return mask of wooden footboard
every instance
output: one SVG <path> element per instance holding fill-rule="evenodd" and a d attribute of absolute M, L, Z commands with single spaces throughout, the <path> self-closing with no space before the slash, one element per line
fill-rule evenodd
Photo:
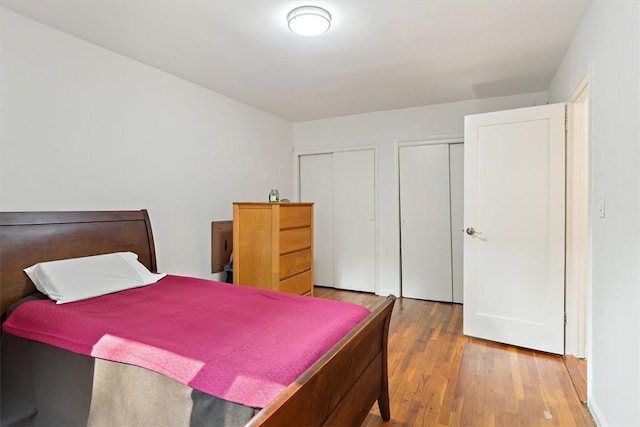
<path fill-rule="evenodd" d="M 387 343 L 390 318 L 395 300 L 395 296 L 389 296 L 386 301 L 380 304 L 362 323 L 346 336 L 329 352 L 315 363 L 266 407 L 255 416 L 247 426 L 278 426 L 289 425 L 312 426 L 356 426 L 362 423 L 377 399 L 383 420 L 390 420 L 387 362 Z"/>

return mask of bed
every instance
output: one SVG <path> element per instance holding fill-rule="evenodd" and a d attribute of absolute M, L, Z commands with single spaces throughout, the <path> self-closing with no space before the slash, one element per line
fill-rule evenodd
<path fill-rule="evenodd" d="M 209 411 L 199 416 L 187 415 L 187 425 L 232 425 L 245 418 L 248 426 L 294 425 L 305 426 L 336 425 L 360 425 L 377 400 L 382 419 L 390 420 L 387 368 L 387 340 L 389 324 L 395 298 L 391 295 L 343 338 L 295 380 L 262 408 L 244 408 L 204 399 Z M 157 269 L 154 244 L 148 213 L 141 211 L 39 212 L 0 213 L 0 262 L 1 312 L 5 313 L 16 301 L 34 294 L 35 288 L 22 269 L 39 262 L 127 251 L 136 253 L 141 263 L 154 273 Z M 38 390 L 56 402 L 63 400 L 68 405 L 94 409 L 99 406 L 108 413 L 102 415 L 102 424 L 113 423 L 117 415 L 130 419 L 131 414 L 138 414 L 150 424 L 146 414 L 151 413 L 170 424 L 167 417 L 179 412 L 166 397 L 166 389 L 179 387 L 160 375 L 129 365 L 81 356 L 43 344 L 16 339 L 22 345 L 35 347 L 30 350 L 32 354 L 52 354 L 49 360 L 62 365 L 60 372 L 75 372 L 77 376 L 70 379 L 68 374 L 61 380 L 49 371 L 50 390 Z M 108 380 L 99 386 L 108 390 L 98 390 L 82 376 L 83 369 L 93 372 L 107 372 Z M 3 384 L 2 402 L 21 401 L 19 385 L 14 389 Z M 146 398 L 92 403 L 92 396 L 133 396 L 144 394 Z M 18 377 L 36 374 L 16 369 L 10 370 Z M 135 389 L 141 384 L 149 384 L 146 390 Z M 11 356 L 3 351 L 3 363 Z M 195 408 L 194 391 L 189 390 Z M 240 417 L 233 417 L 236 411 L 243 412 Z M 85 415 L 80 414 L 78 420 L 86 420 Z M 94 388 L 91 394 L 82 391 Z M 4 384 L 7 371 L 3 370 Z M 124 378 L 120 382 L 113 379 Z"/>

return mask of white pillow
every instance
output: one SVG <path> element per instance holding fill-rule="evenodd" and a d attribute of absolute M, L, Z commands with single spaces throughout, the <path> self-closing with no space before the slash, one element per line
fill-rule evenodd
<path fill-rule="evenodd" d="M 128 289 L 149 285 L 158 281 L 166 275 L 150 273 L 145 266 L 140 263 L 136 254 L 131 252 L 122 252 L 109 254 L 38 263 L 24 270 L 39 291 L 48 295 L 51 299 L 56 300 L 58 304 L 80 300 Z"/>

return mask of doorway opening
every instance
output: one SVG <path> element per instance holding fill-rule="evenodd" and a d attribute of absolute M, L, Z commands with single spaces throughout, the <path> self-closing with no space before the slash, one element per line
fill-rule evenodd
<path fill-rule="evenodd" d="M 580 398 L 583 403 L 587 401 L 588 368 L 590 313 L 590 243 L 589 190 L 590 186 L 589 159 L 589 80 L 585 78 L 574 92 L 567 103 L 566 182 L 566 231 L 565 278 L 566 288 L 565 362 Z"/>

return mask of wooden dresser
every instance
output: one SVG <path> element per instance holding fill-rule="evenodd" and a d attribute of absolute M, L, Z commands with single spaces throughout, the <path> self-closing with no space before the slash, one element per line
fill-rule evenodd
<path fill-rule="evenodd" d="M 233 203 L 233 282 L 237 284 L 303 295 L 313 295 L 313 203 Z"/>

